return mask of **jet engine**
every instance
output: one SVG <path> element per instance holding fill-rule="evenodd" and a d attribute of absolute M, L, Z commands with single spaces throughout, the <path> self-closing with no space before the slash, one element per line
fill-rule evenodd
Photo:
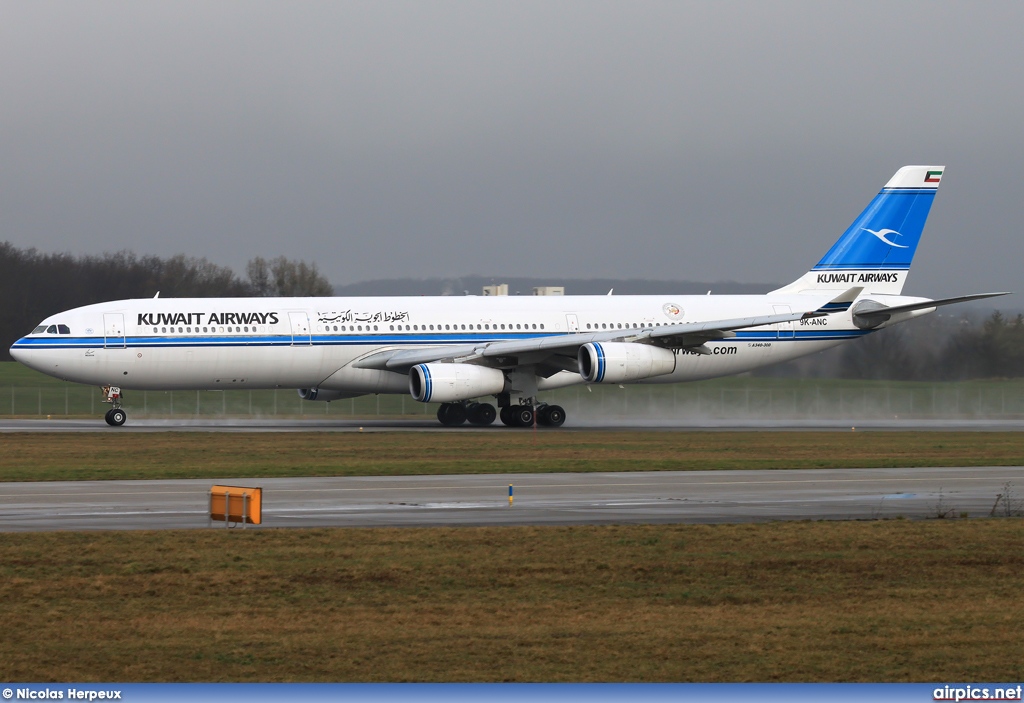
<path fill-rule="evenodd" d="M 640 343 L 603 343 L 591 342 L 580 347 L 578 354 L 580 374 L 587 383 L 622 383 L 672 373 L 676 365 L 676 356 L 672 350 Z"/>
<path fill-rule="evenodd" d="M 340 399 L 353 397 L 353 394 L 347 394 L 339 391 L 329 390 L 324 390 L 316 388 L 303 388 L 298 390 L 298 394 L 303 400 L 316 401 L 324 401 L 329 402 Z"/>
<path fill-rule="evenodd" d="M 502 371 L 493 368 L 461 363 L 429 363 L 413 366 L 409 373 L 409 390 L 414 399 L 421 402 L 455 402 L 503 392 L 507 382 Z"/>

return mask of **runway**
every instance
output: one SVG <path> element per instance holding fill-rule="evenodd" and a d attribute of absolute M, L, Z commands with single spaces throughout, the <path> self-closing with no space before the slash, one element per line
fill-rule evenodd
<path fill-rule="evenodd" d="M 966 513 L 975 517 L 989 515 L 1008 482 L 1018 501 L 1024 493 L 1024 467 L 599 473 L 585 474 L 509 474 L 385 477 L 230 479 L 223 484 L 263 487 L 264 523 L 259 529 L 274 527 L 327 527 L 502 525 L 555 525 L 625 523 L 714 523 L 812 519 L 933 518 Z M 212 480 L 0 483 L 0 531 L 185 529 L 207 527 L 207 496 Z M 508 505 L 508 484 L 514 484 L 514 505 Z"/>
<path fill-rule="evenodd" d="M 432 416 L 419 419 L 397 418 L 317 419 L 264 419 L 260 418 L 216 419 L 131 419 L 121 428 L 111 428 L 101 419 L 0 419 L 0 433 L 29 432 L 108 432 L 112 433 L 151 432 L 371 432 L 375 431 L 424 432 L 524 432 L 522 429 L 504 427 L 500 423 L 484 428 L 467 425 L 456 427 L 442 427 Z M 539 431 L 552 432 L 604 430 L 646 431 L 700 430 L 715 431 L 847 431 L 854 427 L 859 430 L 896 431 L 1024 431 L 1024 418 L 1002 419 L 905 419 L 869 417 L 836 419 L 772 419 L 679 417 L 653 421 L 649 418 L 570 419 L 562 428 L 555 429 L 540 427 Z"/>

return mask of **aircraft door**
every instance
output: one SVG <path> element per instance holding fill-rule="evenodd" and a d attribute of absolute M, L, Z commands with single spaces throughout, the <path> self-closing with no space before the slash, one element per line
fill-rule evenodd
<path fill-rule="evenodd" d="M 794 324 L 793 320 L 788 322 L 780 323 L 776 326 L 777 332 L 777 338 L 781 340 L 790 339 L 790 340 L 795 338 Z M 792 311 L 789 305 L 773 305 L 775 315 L 786 314 L 790 314 Z"/>
<path fill-rule="evenodd" d="M 125 348 L 126 344 L 125 335 L 124 316 L 120 313 L 105 313 L 103 317 L 104 319 L 104 348 Z"/>
<path fill-rule="evenodd" d="M 292 337 L 292 345 L 297 346 L 301 345 L 306 346 L 311 345 L 311 341 L 310 326 L 308 316 L 306 312 L 289 312 L 289 319 L 291 327 Z"/>
<path fill-rule="evenodd" d="M 571 333 L 579 333 L 579 325 L 578 318 L 576 314 L 566 314 L 567 330 Z"/>

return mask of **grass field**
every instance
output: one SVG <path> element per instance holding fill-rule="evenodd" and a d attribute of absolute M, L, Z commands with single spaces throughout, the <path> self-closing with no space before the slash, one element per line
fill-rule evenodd
<path fill-rule="evenodd" d="M 848 432 L 537 431 L 476 432 L 468 428 L 463 432 L 279 433 L 30 433 L 1 435 L 0 481 L 320 476 L 622 471 L 1024 465 L 1024 434 L 1009 432 Z"/>
<path fill-rule="evenodd" d="M 1024 678 L 1024 600 L 1024 521 L 990 520 L 529 528 L 390 529 L 6 534 L 0 544 L 0 667 L 5 680 L 72 681 L 1018 681 Z"/>

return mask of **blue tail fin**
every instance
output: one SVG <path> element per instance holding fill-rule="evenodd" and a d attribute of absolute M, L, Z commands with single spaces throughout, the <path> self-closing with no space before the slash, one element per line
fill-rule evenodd
<path fill-rule="evenodd" d="M 863 285 L 867 292 L 898 294 L 902 289 L 944 170 L 943 166 L 905 166 L 898 171 L 819 262 L 802 278 L 778 292 L 789 292 L 846 288 Z"/>

